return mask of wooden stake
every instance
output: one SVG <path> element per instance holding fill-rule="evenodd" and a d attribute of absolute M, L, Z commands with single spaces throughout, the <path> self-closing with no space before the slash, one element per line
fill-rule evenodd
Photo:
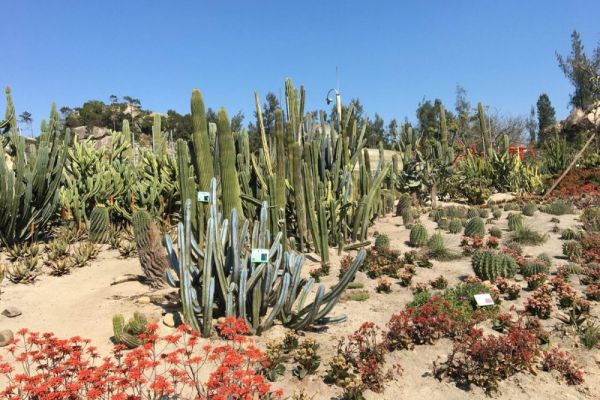
<path fill-rule="evenodd" d="M 594 139 L 597 133 L 593 133 L 581 150 L 575 156 L 571 163 L 558 179 L 554 183 L 546 192 L 542 198 L 545 199 L 558 185 L 562 180 L 568 173 L 576 163 L 581 156 Z"/>

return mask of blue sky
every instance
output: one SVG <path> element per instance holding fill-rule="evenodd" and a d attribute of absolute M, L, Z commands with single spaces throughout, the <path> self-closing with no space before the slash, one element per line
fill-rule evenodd
<path fill-rule="evenodd" d="M 47 115 L 52 100 L 60 106 L 76 106 L 88 99 L 101 99 L 107 102 L 111 94 L 139 97 L 145 108 L 161 112 L 171 108 L 183 113 L 189 111 L 189 99 L 193 88 L 200 88 L 209 107 L 225 106 L 231 114 L 243 109 L 247 121 L 253 110 L 253 93 L 256 89 L 263 97 L 269 90 L 279 93 L 286 77 L 291 77 L 297 85 L 304 84 L 307 91 L 307 109 L 323 108 L 326 91 L 337 84 L 335 70 L 338 66 L 343 100 L 359 97 L 370 116 L 377 112 L 387 121 L 393 117 L 414 119 L 415 108 L 423 98 L 441 98 L 448 108 L 453 108 L 457 83 L 466 88 L 472 104 L 480 101 L 508 114 L 527 114 L 541 92 L 548 93 L 560 117 L 566 116 L 570 85 L 557 66 L 555 52 L 568 53 L 571 30 L 578 29 L 589 52 L 600 39 L 600 1 L 512 1 L 453 1 L 431 0 L 426 2 L 374 1 L 123 1 L 42 1 L 20 0 L 2 2 L 3 20 L 0 26 L 0 86 L 10 85 L 18 112 L 31 111 L 36 125 Z"/>

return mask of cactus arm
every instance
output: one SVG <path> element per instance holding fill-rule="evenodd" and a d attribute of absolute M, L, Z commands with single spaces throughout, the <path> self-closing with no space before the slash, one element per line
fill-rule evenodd
<path fill-rule="evenodd" d="M 279 315 L 284 305 L 286 297 L 288 293 L 290 281 L 290 276 L 287 272 L 283 278 L 282 284 L 281 284 L 278 297 L 276 302 L 272 309 L 270 314 L 264 320 L 259 327 L 258 331 L 259 333 L 271 327 L 275 318 L 275 317 Z"/>

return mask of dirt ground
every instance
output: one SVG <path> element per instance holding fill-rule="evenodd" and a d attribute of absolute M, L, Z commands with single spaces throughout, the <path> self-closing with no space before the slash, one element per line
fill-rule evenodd
<path fill-rule="evenodd" d="M 23 314 L 15 318 L 0 317 L 0 329 L 17 330 L 23 326 L 35 331 L 51 331 L 62 337 L 80 336 L 91 339 L 101 352 L 107 354 L 112 347 L 112 316 L 119 313 L 129 316 L 137 310 L 159 320 L 165 311 L 155 304 L 141 304 L 135 299 L 151 291 L 139 282 L 126 282 L 111 286 L 112 280 L 125 274 L 141 274 L 138 258 L 120 259 L 118 252 L 104 249 L 90 266 L 75 270 L 69 275 L 60 277 L 42 276 L 32 285 L 14 285 L 6 280 L 1 284 L 0 308 L 17 307 Z M 283 379 L 273 384 L 289 395 L 302 388 L 316 399 L 334 399 L 342 393 L 339 388 L 324 384 L 322 378 L 330 358 L 334 355 L 338 338 L 353 333 L 364 321 L 371 321 L 383 328 L 392 314 L 401 310 L 413 297 L 410 290 L 395 283 L 390 294 L 380 294 L 375 291 L 376 282 L 359 272 L 357 280 L 363 282 L 370 295 L 369 299 L 363 302 L 346 300 L 339 303 L 331 315 L 345 313 L 349 317 L 346 322 L 329 326 L 326 331 L 305 333 L 319 340 L 322 362 L 317 375 L 307 376 L 302 382 L 292 376 L 289 367 Z M 451 345 L 451 341 L 443 340 L 432 346 L 418 346 L 412 351 L 398 351 L 388 355 L 388 365 L 399 363 L 404 370 L 403 375 L 386 384 L 386 392 L 379 394 L 367 392 L 366 399 L 397 399 L 406 398 L 435 400 L 482 399 L 486 397 L 482 390 L 475 388 L 468 392 L 449 382 L 440 382 L 431 376 L 432 364 L 437 359 L 444 360 Z M 579 386 L 569 386 L 558 381 L 554 375 L 542 371 L 535 375 L 521 373 L 501 383 L 499 399 L 600 399 L 600 351 L 579 347 L 576 338 L 561 338 L 554 334 L 552 344 L 559 344 L 573 353 L 586 372 L 585 383 Z M 553 216 L 537 211 L 533 217 L 525 217 L 526 224 L 549 236 L 543 245 L 525 248 L 525 253 L 534 256 L 544 252 L 554 258 L 553 270 L 563 262 L 560 235 L 549 231 L 555 224 L 549 221 Z M 472 274 L 469 257 L 443 263 L 434 261 L 431 269 L 418 268 L 413 283 L 429 281 L 443 274 L 451 285 L 458 283 L 460 277 Z M 369 233 L 378 232 L 390 236 L 392 248 L 405 252 L 409 249 L 405 243 L 410 233 L 401 224 L 401 217 L 390 216 L 379 220 Z M 331 249 L 332 273 L 321 282 L 327 287 L 335 283 L 339 266 L 339 258 L 336 249 Z M 284 334 L 285 328 L 277 326 L 256 339 L 259 345 Z M 578 225 L 577 215 L 559 216 L 561 229 Z M 528 292 L 523 292 L 521 298 L 514 302 L 504 301 L 501 306 L 505 311 L 514 305 L 520 310 Z M 444 233 L 449 248 L 458 249 L 461 236 Z M 305 264 L 305 274 L 318 265 L 316 256 L 308 254 Z M 437 225 L 424 214 L 421 219 L 431 234 Z M 506 211 L 495 224 L 506 231 Z M 546 327 L 551 333 L 555 325 L 562 324 L 556 319 L 549 319 Z M 600 309 L 597 302 L 591 313 L 598 316 Z M 173 329 L 160 324 L 163 334 Z M 575 278 L 572 285 L 578 288 Z"/>

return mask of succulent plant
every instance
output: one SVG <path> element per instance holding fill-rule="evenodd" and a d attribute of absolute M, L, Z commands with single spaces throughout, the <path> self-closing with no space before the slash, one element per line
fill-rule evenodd
<path fill-rule="evenodd" d="M 479 214 L 478 216 L 484 219 L 485 219 L 489 218 L 490 214 L 490 210 L 486 208 L 480 208 L 479 210 Z"/>
<path fill-rule="evenodd" d="M 508 225 L 508 230 L 510 231 L 514 231 L 518 229 L 519 228 L 523 227 L 524 222 L 522 216 L 519 214 L 514 213 L 510 213 L 507 217 Z"/>
<path fill-rule="evenodd" d="M 388 249 L 390 246 L 390 241 L 389 236 L 383 234 L 379 234 L 375 239 L 374 246 L 377 249 Z"/>
<path fill-rule="evenodd" d="M 448 231 L 453 234 L 456 234 L 461 232 L 463 228 L 463 225 L 461 220 L 457 218 L 453 218 L 455 219 L 450 220 L 448 227 Z"/>
<path fill-rule="evenodd" d="M 562 248 L 563 255 L 564 255 L 571 260 L 578 260 L 582 257 L 583 253 L 583 249 L 581 243 L 574 240 L 570 240 L 563 243 Z"/>
<path fill-rule="evenodd" d="M 553 215 L 557 215 L 574 214 L 574 208 L 572 202 L 560 199 L 556 199 L 551 203 L 544 206 L 539 209 L 544 212 Z"/>
<path fill-rule="evenodd" d="M 397 215 L 403 215 L 404 211 L 411 208 L 412 206 L 412 200 L 411 196 L 407 193 L 402 193 L 399 198 L 396 211 Z"/>
<path fill-rule="evenodd" d="M 546 241 L 547 237 L 528 227 L 521 226 L 516 228 L 512 233 L 510 239 L 515 242 L 525 245 L 538 245 Z"/>
<path fill-rule="evenodd" d="M 161 234 L 152 217 L 146 210 L 139 210 L 133 215 L 132 222 L 137 250 L 146 281 L 152 288 L 159 288 L 166 285 L 165 276 L 165 271 L 169 265 L 166 252 L 163 246 L 162 241 Z"/>
<path fill-rule="evenodd" d="M 521 265 L 519 269 L 521 274 L 526 277 L 532 276 L 538 274 L 549 274 L 550 266 L 547 261 L 538 257 L 525 263 L 525 264 Z"/>
<path fill-rule="evenodd" d="M 472 266 L 476 276 L 482 280 L 493 281 L 498 277 L 502 277 L 509 278 L 515 275 L 517 271 L 517 264 L 515 259 L 507 255 L 485 250 L 479 250 L 472 256 Z"/>
<path fill-rule="evenodd" d="M 582 237 L 581 236 L 580 232 L 578 232 L 570 228 L 567 228 L 563 230 L 562 229 L 560 238 L 564 240 L 578 240 Z"/>
<path fill-rule="evenodd" d="M 479 209 L 475 208 L 470 208 L 467 212 L 466 218 L 469 219 L 475 218 L 476 217 L 480 217 L 480 214 Z"/>
<path fill-rule="evenodd" d="M 491 236 L 499 239 L 502 238 L 502 231 L 500 228 L 496 227 L 491 227 L 489 230 L 490 237 Z"/>
<path fill-rule="evenodd" d="M 109 208 L 102 206 L 95 206 L 90 215 L 89 230 L 89 236 L 91 241 L 97 243 L 103 243 L 107 242 L 110 234 L 110 225 Z"/>
<path fill-rule="evenodd" d="M 444 219 L 440 219 L 437 224 L 438 229 L 447 230 L 448 230 L 450 222 L 449 221 L 447 218 L 442 218 Z"/>
<path fill-rule="evenodd" d="M 495 209 L 492 213 L 493 218 L 497 220 L 501 218 L 502 214 L 502 210 L 498 209 Z"/>
<path fill-rule="evenodd" d="M 138 312 L 135 312 L 133 317 L 125 324 L 125 319 L 121 314 L 113 316 L 113 326 L 114 342 L 117 344 L 122 344 L 131 349 L 138 347 L 144 343 L 144 341 L 138 337 L 147 331 L 148 325 L 148 320 L 144 315 Z"/>
<path fill-rule="evenodd" d="M 420 247 L 426 245 L 428 240 L 428 234 L 426 228 L 421 224 L 415 224 L 411 229 L 409 239 L 409 245 L 413 247 Z"/>
<path fill-rule="evenodd" d="M 527 202 L 523 207 L 522 211 L 523 215 L 528 216 L 533 216 L 537 210 L 537 206 L 532 202 Z"/>
<path fill-rule="evenodd" d="M 464 235 L 468 237 L 485 237 L 485 223 L 483 219 L 478 216 L 470 219 L 467 223 L 464 230 Z"/>
<path fill-rule="evenodd" d="M 412 225 L 414 221 L 414 216 L 413 211 L 410 207 L 402 211 L 402 215 L 403 225 L 408 228 L 408 227 Z"/>

